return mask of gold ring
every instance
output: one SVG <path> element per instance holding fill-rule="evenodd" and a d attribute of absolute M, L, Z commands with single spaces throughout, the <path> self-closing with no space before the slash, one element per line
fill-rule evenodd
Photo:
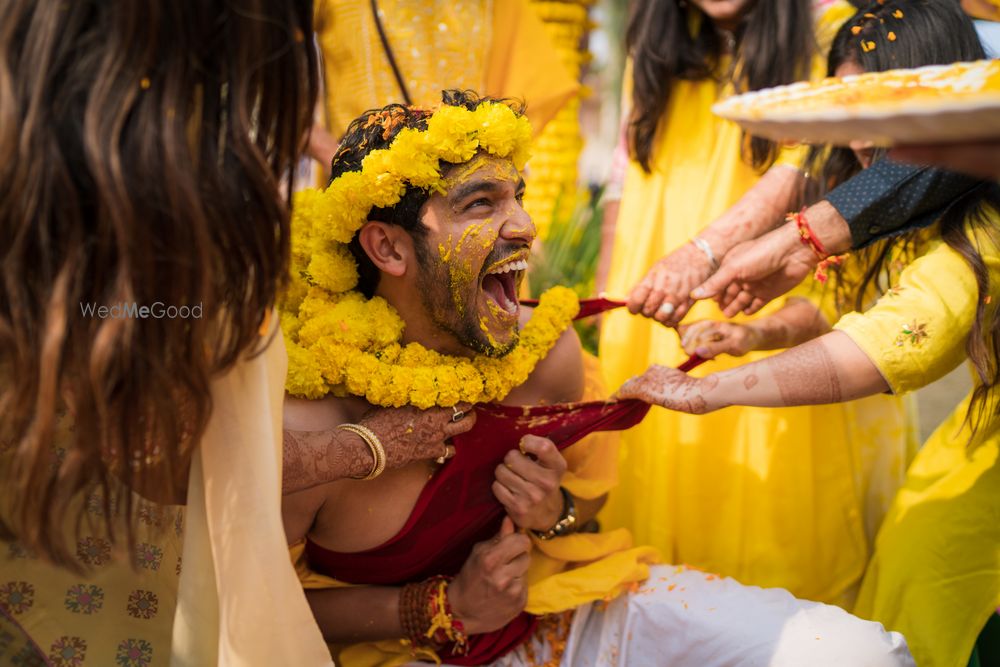
<path fill-rule="evenodd" d="M 449 446 L 445 444 L 445 453 L 441 456 L 436 459 L 436 462 L 440 465 L 442 465 L 455 455 L 454 447 Z"/>

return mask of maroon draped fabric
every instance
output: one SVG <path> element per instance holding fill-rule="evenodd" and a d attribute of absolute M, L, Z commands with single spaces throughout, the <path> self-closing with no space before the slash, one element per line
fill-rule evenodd
<path fill-rule="evenodd" d="M 311 567 L 316 571 L 348 583 L 376 585 L 401 585 L 441 574 L 456 575 L 475 544 L 492 538 L 498 533 L 505 511 L 490 491 L 495 470 L 509 450 L 517 448 L 521 437 L 529 433 L 550 438 L 560 449 L 566 448 L 591 432 L 627 429 L 641 421 L 650 406 L 639 401 L 630 400 L 530 407 L 515 407 L 492 404 L 476 406 L 477 422 L 471 431 L 454 439 L 456 453 L 424 487 L 407 521 L 398 534 L 380 546 L 362 552 L 344 553 L 330 551 L 307 540 L 306 553 Z M 461 665 L 483 664 L 499 658 L 527 639 L 534 630 L 535 617 L 524 612 L 499 631 L 470 637 L 468 654 L 456 656 L 445 651 L 441 657 L 450 663 Z"/>
<path fill-rule="evenodd" d="M 622 307 L 627 305 L 625 301 L 609 299 L 602 297 L 593 298 L 579 299 L 580 309 L 577 315 L 574 319 L 581 319 Z M 524 306 L 534 307 L 538 305 L 539 301 L 535 299 L 522 299 L 518 302 Z"/>

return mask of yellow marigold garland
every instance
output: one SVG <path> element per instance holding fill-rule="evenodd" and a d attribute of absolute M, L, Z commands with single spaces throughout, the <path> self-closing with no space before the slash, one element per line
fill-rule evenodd
<path fill-rule="evenodd" d="M 324 190 L 307 190 L 296 194 L 292 218 L 292 281 L 280 305 L 289 361 L 286 389 L 293 395 L 316 399 L 328 394 L 363 396 L 372 404 L 393 408 L 409 404 L 422 408 L 501 400 L 511 389 L 523 383 L 569 325 L 579 308 L 573 291 L 557 287 L 545 293 L 514 350 L 501 360 L 479 355 L 470 359 L 439 354 L 418 344 L 399 345 L 405 323 L 383 298 L 366 299 L 354 289 L 358 281 L 357 267 L 346 245 L 365 222 L 372 207 L 391 207 L 401 199 L 408 185 L 443 192 L 439 161 L 465 163 L 481 150 L 512 160 L 520 171 L 527 159 L 531 133 L 529 122 L 504 104 L 488 102 L 471 111 L 461 107 L 442 105 L 428 120 L 428 130 L 402 129 L 387 149 L 374 150 L 363 159 L 361 171 L 343 173 Z"/>

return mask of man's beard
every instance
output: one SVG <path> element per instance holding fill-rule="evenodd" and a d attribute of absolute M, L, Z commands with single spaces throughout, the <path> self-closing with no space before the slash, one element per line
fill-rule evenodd
<path fill-rule="evenodd" d="M 519 340 L 519 329 L 515 327 L 512 337 L 506 344 L 491 342 L 481 329 L 475 309 L 478 287 L 482 276 L 478 276 L 470 283 L 471 293 L 464 295 L 469 301 L 462 307 L 453 301 L 457 296 L 449 289 L 450 279 L 447 269 L 431 252 L 425 240 L 420 238 L 414 244 L 418 268 L 417 284 L 421 295 L 422 305 L 430 315 L 431 321 L 441 330 L 451 334 L 464 346 L 488 357 L 501 358 L 510 353 L 516 346 Z M 483 266 L 489 266 L 489 262 L 484 262 Z"/>

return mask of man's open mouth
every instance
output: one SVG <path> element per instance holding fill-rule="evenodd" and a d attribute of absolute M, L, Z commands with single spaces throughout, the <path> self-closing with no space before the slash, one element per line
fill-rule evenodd
<path fill-rule="evenodd" d="M 516 316 L 518 309 L 518 291 L 522 277 L 528 266 L 526 257 L 520 256 L 508 258 L 499 263 L 495 264 L 487 271 L 482 280 L 482 289 L 501 309 L 512 316 Z"/>

